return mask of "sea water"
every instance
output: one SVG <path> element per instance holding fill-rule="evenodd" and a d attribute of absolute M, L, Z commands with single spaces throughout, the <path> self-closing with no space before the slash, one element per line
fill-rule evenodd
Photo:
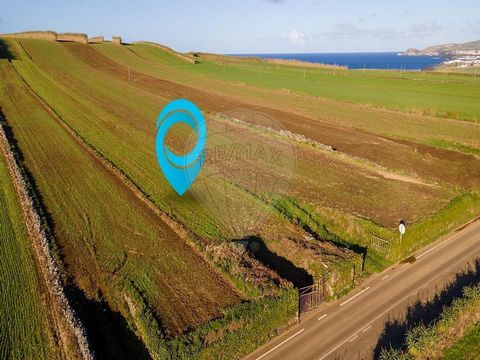
<path fill-rule="evenodd" d="M 421 70 L 433 67 L 440 64 L 446 60 L 446 58 L 429 56 L 402 56 L 395 52 L 377 52 L 375 53 L 296 53 L 262 54 L 234 54 L 237 56 L 252 56 L 270 59 L 279 59 L 296 60 L 315 63 L 319 63 L 335 65 L 346 66 L 352 69 L 374 69 Z"/>

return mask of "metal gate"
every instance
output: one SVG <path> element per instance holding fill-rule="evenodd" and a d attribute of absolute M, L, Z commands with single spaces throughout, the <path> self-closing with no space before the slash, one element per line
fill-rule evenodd
<path fill-rule="evenodd" d="M 390 242 L 377 236 L 372 235 L 371 238 L 371 247 L 376 249 L 376 250 L 381 252 L 386 253 L 390 247 Z"/>
<path fill-rule="evenodd" d="M 316 308 L 324 301 L 325 297 L 325 287 L 327 279 L 329 274 L 327 273 L 319 280 L 314 284 L 310 286 L 304 287 L 299 289 L 299 294 L 298 313 L 299 315 L 308 311 Z"/>

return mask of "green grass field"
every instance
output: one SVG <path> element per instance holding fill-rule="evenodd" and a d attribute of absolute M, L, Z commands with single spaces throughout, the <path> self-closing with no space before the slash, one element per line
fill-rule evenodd
<path fill-rule="evenodd" d="M 161 90 L 155 93 L 148 89 L 142 89 L 120 82 L 123 78 L 112 77 L 100 71 L 94 71 L 69 53 L 64 45 L 23 40 L 24 47 L 43 71 L 33 72 L 27 64 L 16 62 L 15 66 L 36 91 L 50 103 L 64 120 L 103 155 L 128 174 L 159 207 L 169 212 L 200 236 L 215 237 L 219 232 L 219 225 L 225 220 L 211 217 L 202 212 L 206 209 L 190 207 L 190 202 L 184 200 L 180 206 L 164 195 L 168 186 L 158 174 L 151 147 L 142 140 L 152 134 L 144 119 L 155 118 L 155 95 L 162 96 Z M 393 225 L 398 217 L 405 217 L 409 212 L 411 221 L 419 220 L 427 214 L 432 214 L 448 203 L 448 199 L 454 196 L 452 189 L 436 189 L 401 181 L 386 180 L 352 161 L 299 147 L 296 168 L 298 174 L 296 188 L 291 194 L 316 206 L 333 206 L 344 212 L 355 212 L 380 222 Z M 236 190 L 235 199 L 249 203 L 256 200 Z M 288 257 L 288 252 L 277 242 L 271 242 L 273 250 Z M 131 101 L 127 108 L 120 100 L 126 93 Z M 102 45 L 114 51 L 119 48 L 112 45 Z M 60 91 L 71 95 L 60 97 L 55 94 Z M 150 154 L 149 163 L 145 163 L 144 153 Z M 387 215 L 382 212 L 388 205 L 391 209 Z M 266 242 L 275 236 L 269 231 Z M 59 65 L 69 64 L 66 70 Z M 375 193 L 369 192 L 364 189 L 375 189 Z M 392 208 L 391 204 L 396 204 L 399 210 Z M 326 168 L 319 164 L 330 164 Z M 128 142 L 122 140 L 128 135 Z M 70 97 L 77 94 L 75 100 Z M 190 217 L 195 214 L 196 220 Z"/>
<path fill-rule="evenodd" d="M 295 311 L 295 289 L 281 281 L 287 279 L 296 286 L 320 277 L 328 271 L 335 273 L 331 297 L 336 297 L 352 289 L 352 266 L 361 267 L 363 254 L 374 234 L 391 242 L 385 251 L 370 250 L 362 277 L 389 265 L 475 217 L 480 211 L 480 165 L 479 86 L 466 76 L 426 73 L 306 68 L 201 54 L 199 64 L 193 65 L 160 48 L 145 44 L 119 46 L 109 43 L 90 45 L 26 39 L 8 41 L 14 59 L 0 63 L 0 104 L 49 214 L 59 251 L 57 256 L 66 278 L 86 297 L 84 307 L 102 307 L 107 314 L 100 321 L 106 344 L 100 351 L 111 348 L 120 356 L 134 356 L 139 349 L 158 359 L 169 352 L 180 358 L 217 358 L 228 348 L 240 356 L 262 343 L 279 327 L 288 323 Z M 175 196 L 158 167 L 154 149 L 156 116 L 167 102 L 179 97 L 191 99 L 204 110 L 210 133 L 228 133 L 210 140 L 209 146 L 259 144 L 295 153 L 294 167 L 271 164 L 262 168 L 260 183 L 271 185 L 258 188 L 259 179 L 212 162 L 207 162 L 200 178 L 183 198 Z M 221 112 L 245 107 L 276 119 L 291 135 L 257 129 L 254 122 L 235 123 Z M 266 255 L 244 253 L 240 257 L 231 242 L 248 238 L 260 240 Z M 173 148 L 182 150 L 189 132 L 179 127 L 168 140 Z M 408 232 L 399 244 L 396 227 L 400 218 L 408 222 Z M 267 322 L 269 311 L 278 309 L 280 318 Z M 277 183 L 292 177 L 287 186 L 276 188 Z M 240 339 L 251 338 L 250 345 L 239 345 Z M 84 317 L 92 330 L 96 322 Z M 141 339 L 137 347 L 125 346 Z"/>
<path fill-rule="evenodd" d="M 464 336 L 458 342 L 445 352 L 444 359 L 447 360 L 475 360 L 480 358 L 480 354 L 478 354 L 478 345 L 480 342 L 480 326 L 477 324 L 471 326 L 466 332 Z"/>
<path fill-rule="evenodd" d="M 443 117 L 463 119 L 476 121 L 480 120 L 479 91 L 480 81 L 474 81 L 473 77 L 438 74 L 434 72 L 369 71 L 336 69 L 338 70 L 285 65 L 250 59 L 246 60 L 232 57 L 222 57 L 214 55 L 202 54 L 196 66 L 191 66 L 169 54 L 160 51 L 150 46 L 138 44 L 128 48 L 142 57 L 177 67 L 186 72 L 203 75 L 220 80 L 239 82 L 271 89 L 284 89 L 308 95 L 389 108 Z"/>
<path fill-rule="evenodd" d="M 77 99 L 65 96 L 62 103 L 53 102 L 54 110 L 44 103 L 20 78 L 16 70 L 30 80 L 34 79 L 43 86 L 39 93 L 48 99 L 49 90 L 57 100 L 63 82 L 55 82 L 31 64 L 14 59 L 13 64 L 2 63 L 2 107 L 25 158 L 25 164 L 34 176 L 46 207 L 54 220 L 55 237 L 61 250 L 60 254 L 67 276 L 71 277 L 92 304 L 104 302 L 110 311 L 119 312 L 143 341 L 150 354 L 160 354 L 163 344 L 154 334 L 160 332 L 161 336 L 171 337 L 201 325 L 218 314 L 224 307 L 239 302 L 244 296 L 203 260 L 189 245 L 136 198 L 108 168 L 81 137 L 73 133 L 68 126 L 76 124 L 63 123 L 59 115 L 70 120 L 89 108 L 69 102 Z M 114 338 L 116 330 L 104 325 L 106 343 L 123 356 L 120 340 Z M 94 106 L 88 99 L 83 99 L 94 111 L 89 118 L 83 114 L 80 120 L 97 120 L 97 126 L 103 126 L 99 118 L 108 111 Z M 152 179 L 156 184 L 155 191 L 159 192 L 158 184 L 164 184 L 153 158 L 149 160 Z M 121 153 L 116 152 L 119 162 L 126 160 L 139 167 L 135 160 L 142 158 L 141 152 L 135 151 L 139 158 L 129 158 L 124 148 Z M 200 222 L 195 213 L 189 214 L 187 203 L 186 209 L 179 208 L 200 226 L 208 225 L 208 221 Z M 237 190 L 240 199 L 251 200 L 252 196 Z M 255 335 L 264 338 L 269 333 L 264 331 Z M 190 199 L 191 208 L 196 209 L 195 201 Z M 288 225 L 288 221 L 278 216 L 279 221 Z M 97 127 L 93 133 L 106 133 Z M 149 174 L 136 166 L 136 172 Z M 165 198 L 171 204 L 175 204 L 175 199 Z M 115 118 L 107 126 L 120 122 Z M 286 308 L 286 314 L 291 314 L 291 308 Z M 145 143 L 139 148 L 147 151 Z M 251 332 L 258 326 L 252 323 Z M 139 313 L 134 308 L 146 309 Z M 131 130 L 132 124 L 123 125 Z M 250 310 L 258 313 L 254 305 Z M 273 321 L 274 328 L 279 326 Z"/>
<path fill-rule="evenodd" d="M 0 300 L 2 304 L 0 308 L 0 359 L 53 359 L 60 358 L 60 350 L 55 343 L 54 334 L 48 298 L 43 280 L 37 266 L 22 214 L 3 154 L 0 154 L 0 266 L 1 277 Z"/>
<path fill-rule="evenodd" d="M 160 220 L 96 159 L 83 148 L 25 86 L 10 64 L 3 62 L 1 72 L 8 98 L 3 95 L 2 108 L 25 156 L 25 164 L 35 177 L 46 206 L 55 221 L 55 235 L 62 250 L 61 255 L 68 273 L 92 301 L 105 300 L 114 311 L 123 311 L 125 317 L 130 318 L 125 301 L 134 287 L 139 290 L 159 317 L 169 334 L 177 334 L 191 326 L 197 326 L 218 315 L 221 309 L 240 300 L 234 289 L 167 225 Z M 178 311 L 179 306 L 185 307 L 183 311 Z"/>
<path fill-rule="evenodd" d="M 333 70 L 315 69 L 306 69 L 306 75 L 303 79 L 303 69 L 298 67 L 280 66 L 259 61 L 240 65 L 234 61 L 224 61 L 224 66 L 216 59 L 210 59 L 207 55 L 204 61 L 200 60 L 200 65 L 195 67 L 188 67 L 195 72 L 231 81 L 239 81 L 258 86 L 277 89 L 284 88 L 292 91 L 310 95 L 407 111 L 413 111 L 443 117 L 480 121 L 479 92 L 480 82 L 474 83 L 472 78 L 449 76 L 440 76 L 430 73 L 424 73 L 389 71 L 371 71 L 337 70 L 334 75 Z"/>
<path fill-rule="evenodd" d="M 144 73 L 182 83 L 201 89 L 207 88 L 211 91 L 219 92 L 234 98 L 244 100 L 254 104 L 268 104 L 277 108 L 294 109 L 298 113 L 308 116 L 320 122 L 326 122 L 342 126 L 351 126 L 384 136 L 410 140 L 421 143 L 461 151 L 468 149 L 467 154 L 480 148 L 480 131 L 478 125 L 465 122 L 452 121 L 448 119 L 428 116 L 429 112 L 416 110 L 412 113 L 394 112 L 371 106 L 366 106 L 360 102 L 354 103 L 348 103 L 330 100 L 322 97 L 302 96 L 292 96 L 296 92 L 281 90 L 274 90 L 275 97 L 271 95 L 273 89 L 266 89 L 259 87 L 248 86 L 241 80 L 228 82 L 202 74 L 197 70 L 191 69 L 197 67 L 178 60 L 175 67 L 165 65 L 164 57 L 172 55 L 165 54 L 156 48 L 150 48 L 146 45 L 132 45 L 128 47 L 117 47 L 106 44 L 100 44 L 93 47 L 104 55 L 127 67 L 134 67 Z M 437 74 L 439 84 L 450 80 L 449 75 Z M 361 76 L 376 76 L 373 70 Z M 465 91 L 470 88 L 470 84 L 464 83 Z M 476 112 L 478 112 L 478 102 L 474 101 Z M 378 95 L 376 91 L 372 91 L 372 96 Z M 404 82 L 415 82 L 405 78 Z M 133 84 L 137 80 L 133 77 Z"/>

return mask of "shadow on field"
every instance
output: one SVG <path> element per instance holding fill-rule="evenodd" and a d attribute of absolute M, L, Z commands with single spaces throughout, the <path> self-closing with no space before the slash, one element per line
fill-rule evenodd
<path fill-rule="evenodd" d="M 86 330 L 88 341 L 92 348 L 96 359 L 151 359 L 149 354 L 143 343 L 130 328 L 124 317 L 118 312 L 113 311 L 105 301 L 97 301 L 88 299 L 82 291 L 72 284 L 64 288 L 73 308 L 80 319 Z"/>
<path fill-rule="evenodd" d="M 0 40 L 0 59 L 3 59 L 12 60 L 16 58 L 14 52 L 5 40 L 1 39 Z"/>
<path fill-rule="evenodd" d="M 475 285 L 480 282 L 480 260 L 476 260 L 474 264 L 471 264 L 470 268 L 456 275 L 454 280 L 449 284 L 431 300 L 426 303 L 419 301 L 409 307 L 404 320 L 393 320 L 387 323 L 374 349 L 374 359 L 379 359 L 383 347 L 386 349 L 406 350 L 405 342 L 407 331 L 413 327 L 423 324 L 427 326 L 431 325 L 439 318 L 444 307 L 448 307 L 457 298 L 461 297 L 465 287 Z"/>
<path fill-rule="evenodd" d="M 295 287 L 299 288 L 311 285 L 313 284 L 313 278 L 305 269 L 297 267 L 287 259 L 276 254 L 270 250 L 268 248 L 260 237 L 254 236 L 250 236 L 237 241 L 237 242 L 246 244 L 247 249 L 253 257 L 265 265 L 279 274 L 283 278 L 291 282 Z"/>

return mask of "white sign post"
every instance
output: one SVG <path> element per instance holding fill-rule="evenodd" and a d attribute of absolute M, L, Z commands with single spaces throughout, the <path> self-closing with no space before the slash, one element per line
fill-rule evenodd
<path fill-rule="evenodd" d="M 402 237 L 405 233 L 406 229 L 405 224 L 402 220 L 399 225 L 400 241 L 401 243 Z"/>

